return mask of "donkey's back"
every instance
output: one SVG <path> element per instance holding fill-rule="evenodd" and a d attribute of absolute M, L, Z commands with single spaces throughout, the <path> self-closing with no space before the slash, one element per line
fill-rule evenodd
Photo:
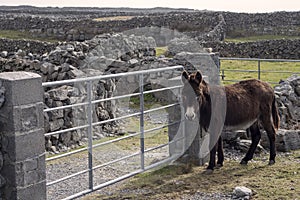
<path fill-rule="evenodd" d="M 274 92 L 272 88 L 268 83 L 258 80 L 254 79 L 250 79 L 234 84 L 225 86 L 225 90 L 227 103 L 227 109 L 225 121 L 225 129 L 233 130 L 244 129 L 248 128 L 255 122 L 260 119 L 264 116 L 272 119 L 272 106 L 275 99 Z M 278 127 L 278 125 L 275 126 Z"/>

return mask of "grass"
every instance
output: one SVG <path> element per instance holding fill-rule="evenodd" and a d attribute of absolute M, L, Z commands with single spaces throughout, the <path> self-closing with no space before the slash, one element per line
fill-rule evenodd
<path fill-rule="evenodd" d="M 58 40 L 53 38 L 47 37 L 48 38 L 37 37 L 33 37 L 28 31 L 24 31 L 8 30 L 0 30 L 0 38 L 12 39 L 17 40 L 25 39 L 26 40 L 35 40 L 49 42 L 58 42 Z"/>
<path fill-rule="evenodd" d="M 95 21 L 124 21 L 129 20 L 135 17 L 136 16 L 114 16 L 110 17 L 105 17 L 92 19 Z"/>
<path fill-rule="evenodd" d="M 145 149 L 164 144 L 168 142 L 168 128 L 166 127 L 161 129 L 146 133 L 145 134 Z M 140 132 L 140 126 L 138 117 L 133 117 L 126 120 L 125 125 L 127 132 L 125 135 L 121 136 L 104 137 L 104 138 L 93 140 L 93 145 L 99 144 L 126 136 L 130 134 Z M 140 135 L 136 135 L 138 136 L 131 137 L 112 143 L 112 145 L 116 145 L 119 149 L 126 151 L 138 151 L 140 147 Z M 144 121 L 144 130 L 152 129 L 159 126 L 148 121 Z M 77 158 L 86 157 L 86 150 L 78 153 L 71 155 Z M 67 157 L 56 160 L 48 162 L 51 164 L 59 162 L 63 162 L 69 158 Z M 95 148 L 101 151 L 102 150 L 106 150 L 112 147 L 109 145 L 104 145 L 100 147 Z M 46 158 L 49 158 L 60 155 L 67 152 L 61 152 L 57 154 L 48 154 Z M 82 149 L 87 147 L 87 143 L 75 149 L 69 150 L 72 151 Z"/>
<path fill-rule="evenodd" d="M 198 167 L 193 167 L 190 172 L 185 172 L 185 166 L 180 165 L 178 166 L 167 166 L 158 170 L 141 174 L 136 176 L 122 186 L 110 196 L 96 194 L 85 197 L 84 200 L 99 199 L 107 200 L 120 199 L 168 199 L 179 199 L 185 195 L 192 195 L 199 192 L 209 194 L 214 193 L 218 193 L 230 195 L 236 186 L 244 186 L 249 188 L 254 192 L 252 199 L 262 200 L 266 199 L 276 199 L 280 200 L 289 199 L 300 199 L 300 150 L 284 155 L 278 155 L 277 164 L 270 166 L 265 163 L 269 154 L 257 155 L 255 161 L 251 161 L 247 166 L 241 166 L 237 161 L 227 160 L 222 168 L 215 170 L 213 174 L 209 175 L 203 174 L 204 170 L 204 166 Z"/>
<path fill-rule="evenodd" d="M 241 37 L 229 37 L 224 40 L 227 42 L 232 42 L 236 43 L 243 42 L 253 42 L 265 40 L 270 40 L 287 39 L 300 39 L 300 36 L 294 36 L 276 35 L 256 35 L 258 36 Z"/>
<path fill-rule="evenodd" d="M 260 79 L 264 81 L 270 82 L 274 87 L 275 83 L 278 83 L 281 79 L 284 80 L 293 74 L 297 73 L 300 74 L 300 62 L 261 62 L 260 65 L 261 72 Z M 225 78 L 224 80 L 240 80 L 254 78 L 258 78 L 258 62 L 256 61 L 246 61 L 226 60 L 222 60 L 221 63 L 221 71 L 224 70 Z M 227 70 L 256 70 L 256 72 L 247 72 L 229 71 L 225 71 Z M 223 84 L 228 84 L 233 82 L 223 81 Z M 286 71 L 290 71 L 292 73 L 285 73 Z M 275 71 L 278 73 L 272 72 L 270 71 Z"/>
<path fill-rule="evenodd" d="M 156 50 L 156 56 L 158 57 L 162 55 L 165 55 L 166 51 L 167 53 L 168 47 L 166 46 L 164 47 L 157 47 Z"/>
<path fill-rule="evenodd" d="M 146 133 L 145 134 L 145 147 L 146 149 L 152 147 L 167 143 L 168 141 L 168 135 L 167 133 L 168 129 L 166 126 L 165 128 L 150 132 Z M 117 142 L 114 144 L 116 145 L 122 149 L 131 151 L 139 149 L 140 145 L 140 135 L 137 136 L 128 138 L 128 139 Z M 140 132 L 140 123 L 138 118 L 132 118 L 128 120 L 127 119 L 126 125 L 127 123 L 126 130 L 129 130 L 129 132 Z M 159 125 L 151 123 L 152 122 L 145 121 L 144 128 L 144 130 L 146 130 L 154 128 L 158 126 L 160 126 Z"/>

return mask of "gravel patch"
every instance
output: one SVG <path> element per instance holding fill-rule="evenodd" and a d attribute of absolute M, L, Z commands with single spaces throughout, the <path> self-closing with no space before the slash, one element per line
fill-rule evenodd
<path fill-rule="evenodd" d="M 69 175 L 88 169 L 88 157 L 87 152 L 81 153 L 69 156 L 68 157 L 48 162 L 46 168 L 47 172 L 47 183 L 51 182 Z M 140 154 L 139 154 L 131 158 L 117 162 L 108 166 L 104 166 L 93 171 L 93 180 L 94 186 L 96 186 L 119 177 L 140 169 Z M 47 187 L 47 196 L 48 200 L 62 199 L 74 194 L 82 191 L 88 189 L 89 181 L 88 172 L 86 172 L 77 176 L 53 185 Z M 132 154 L 132 152 L 122 150 L 115 145 L 106 145 L 105 148 L 97 148 L 93 150 L 93 166 L 101 165 L 101 164 L 115 160 Z M 146 166 L 168 157 L 168 148 L 162 148 L 162 149 L 153 151 L 153 152 L 145 154 L 145 164 Z"/>

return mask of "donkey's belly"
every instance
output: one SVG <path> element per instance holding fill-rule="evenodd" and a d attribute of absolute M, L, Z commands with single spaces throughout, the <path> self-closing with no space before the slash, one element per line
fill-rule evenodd
<path fill-rule="evenodd" d="M 253 120 L 246 121 L 241 123 L 230 125 L 225 124 L 223 129 L 226 131 L 230 131 L 245 130 L 248 128 L 257 121 L 257 119 L 253 119 Z"/>

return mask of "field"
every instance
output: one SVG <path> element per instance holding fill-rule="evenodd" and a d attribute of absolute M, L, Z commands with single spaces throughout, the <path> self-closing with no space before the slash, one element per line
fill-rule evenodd
<path fill-rule="evenodd" d="M 229 37 L 224 40 L 227 42 L 233 42 L 237 43 L 242 42 L 253 42 L 263 40 L 268 40 L 285 39 L 300 39 L 300 37 L 298 36 L 292 36 L 276 35 L 260 35 L 258 36 L 241 37 Z"/>
<path fill-rule="evenodd" d="M 222 75 L 222 70 L 224 70 L 223 75 L 225 75 L 224 79 L 223 84 L 230 84 L 236 81 L 254 78 L 258 79 L 258 61 L 249 61 L 227 60 L 221 60 L 220 71 L 220 75 Z M 270 83 L 274 86 L 279 83 L 280 80 L 284 80 L 293 74 L 297 74 L 300 75 L 300 62 L 272 62 L 260 61 L 260 80 L 266 81 Z M 157 47 L 156 52 L 157 56 L 163 55 L 167 51 L 167 47 Z M 252 71 L 247 73 L 246 70 Z"/>
<path fill-rule="evenodd" d="M 260 62 L 260 68 L 261 72 L 260 77 L 261 80 L 266 81 L 272 83 L 272 85 L 276 85 L 280 80 L 284 80 L 293 74 L 297 74 L 300 75 L 300 62 Z M 221 75 L 223 69 L 225 77 L 223 83 L 226 84 L 233 83 L 228 80 L 240 80 L 252 78 L 258 78 L 258 61 L 242 61 L 222 60 L 221 63 Z M 239 70 L 251 70 L 254 72 L 248 72 L 236 71 Z"/>
<path fill-rule="evenodd" d="M 24 40 L 22 39 L 31 40 L 35 40 L 49 42 L 58 42 L 58 40 L 53 38 L 47 37 L 49 38 L 36 37 L 32 36 L 32 34 L 27 31 L 8 30 L 7 30 L 0 30 L 0 38 L 12 39 L 17 40 Z"/>

